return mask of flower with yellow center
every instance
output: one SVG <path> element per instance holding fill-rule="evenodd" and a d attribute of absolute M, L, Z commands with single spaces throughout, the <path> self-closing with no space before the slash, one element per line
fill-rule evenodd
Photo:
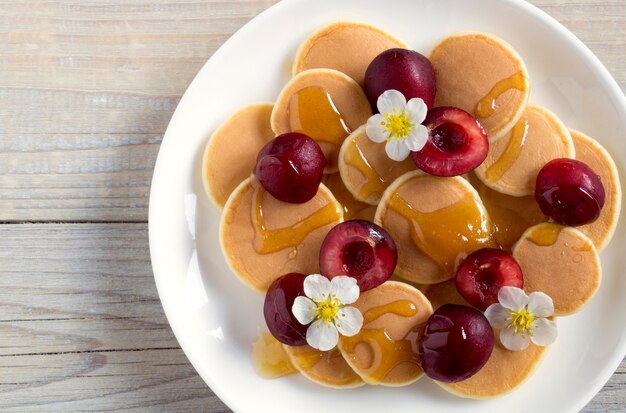
<path fill-rule="evenodd" d="M 330 280 L 319 274 L 311 274 L 304 279 L 304 292 L 306 296 L 296 296 L 292 309 L 293 316 L 303 325 L 311 324 L 307 330 L 307 343 L 312 347 L 322 351 L 329 351 L 337 345 L 339 334 L 346 336 L 352 336 L 358 333 L 363 323 L 363 317 L 358 309 L 346 305 L 357 301 L 360 291 L 355 278 L 344 276 L 338 276 Z"/>
<path fill-rule="evenodd" d="M 428 138 L 427 128 L 421 124 L 425 119 L 427 111 L 427 106 L 421 98 L 412 98 L 407 102 L 403 94 L 396 90 L 391 89 L 386 91 L 379 96 L 377 103 L 378 113 L 369 118 L 366 127 L 366 133 L 371 140 L 378 143 L 386 142 L 385 149 L 388 156 L 395 161 L 402 161 L 406 159 L 411 151 L 420 151 L 426 143 Z"/>
<path fill-rule="evenodd" d="M 557 330 L 555 322 L 547 318 L 554 314 L 554 307 L 552 299 L 542 292 L 534 292 L 527 296 L 522 289 L 508 286 L 500 289 L 498 293 L 498 303 L 490 305 L 485 311 L 485 315 L 494 329 L 500 329 L 500 340 L 503 346 L 510 350 L 525 350 L 531 341 L 536 345 L 545 346 L 553 343 L 557 336 Z"/>

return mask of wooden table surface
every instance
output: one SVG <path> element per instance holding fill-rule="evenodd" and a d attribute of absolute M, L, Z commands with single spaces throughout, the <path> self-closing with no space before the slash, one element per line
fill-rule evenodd
<path fill-rule="evenodd" d="M 148 198 L 153 168 L 163 134 L 180 97 L 200 67 L 229 36 L 276 0 L 0 0 L 0 410 L 15 412 L 98 411 L 217 412 L 230 411 L 201 380 L 177 344 L 160 305 L 152 275 L 148 245 Z M 626 90 L 626 0 L 535 0 L 531 1 L 556 18 L 583 40 L 607 67 L 622 88 Z M 587 407 L 586 412 L 626 411 L 626 366 L 625 362 Z"/>

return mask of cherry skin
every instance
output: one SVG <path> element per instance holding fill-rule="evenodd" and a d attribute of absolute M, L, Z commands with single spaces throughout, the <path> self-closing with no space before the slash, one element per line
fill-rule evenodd
<path fill-rule="evenodd" d="M 485 364 L 492 353 L 494 342 L 494 336 L 493 331 L 488 321 L 480 311 L 466 306 L 451 304 L 445 304 L 439 308 L 430 316 L 424 328 L 424 334 L 419 338 L 418 348 L 422 367 L 426 375 L 435 380 L 446 382 L 457 382 L 467 379 L 479 371 Z"/>
<path fill-rule="evenodd" d="M 365 291 L 374 288 L 389 279 L 393 273 L 397 262 L 397 251 L 395 243 L 389 234 L 381 227 L 371 222 L 363 220 L 351 220 L 337 225 L 329 231 L 322 244 L 319 257 L 321 274 L 330 279 L 336 276 L 345 275 L 355 278 L 361 291 Z"/>
<path fill-rule="evenodd" d="M 373 59 L 365 72 L 364 88 L 371 105 L 376 109 L 378 97 L 387 90 L 394 89 L 402 93 L 407 101 L 413 98 L 422 98 L 428 108 L 433 106 L 436 90 L 436 82 L 434 69 L 428 58 L 413 50 L 394 48 L 383 52 Z"/>
<path fill-rule="evenodd" d="M 455 277 L 457 289 L 462 296 L 473 306 L 483 311 L 492 304 L 497 303 L 499 290 L 506 285 L 523 289 L 523 276 L 521 268 L 515 259 L 508 253 L 500 249 L 484 248 L 469 254 L 459 265 Z"/>
<path fill-rule="evenodd" d="M 264 146 L 258 154 L 255 175 L 258 180 L 266 190 L 278 200 L 291 203 L 304 203 L 313 198 L 317 193 L 327 161 L 319 145 L 311 138 L 303 134 L 294 132 L 279 135 Z"/>
<path fill-rule="evenodd" d="M 571 226 L 578 226 L 593 222 L 598 218 L 605 202 L 605 190 L 600 177 L 586 164 L 577 160 L 565 158 L 559 158 L 550 161 L 542 167 L 537 176 L 535 191 L 535 199 L 543 213 L 550 217 L 556 222 Z"/>
<path fill-rule="evenodd" d="M 423 123 L 428 128 L 428 139 L 423 149 L 412 153 L 412 158 L 414 162 L 421 170 L 432 175 L 447 177 L 461 175 L 471 171 L 481 164 L 488 154 L 489 146 L 487 135 L 480 123 L 470 114 L 461 109 L 453 107 L 438 107 L 429 111 Z"/>
<path fill-rule="evenodd" d="M 293 346 L 299 346 L 307 344 L 306 337 L 308 325 L 302 325 L 294 316 L 292 312 L 293 304 L 297 296 L 304 296 L 304 281 L 306 275 L 298 273 L 288 273 L 275 280 L 270 286 L 266 294 L 263 309 L 265 321 L 270 332 L 276 339 L 282 343 Z"/>

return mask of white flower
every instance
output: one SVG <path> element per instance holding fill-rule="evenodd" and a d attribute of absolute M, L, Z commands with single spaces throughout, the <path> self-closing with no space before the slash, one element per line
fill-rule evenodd
<path fill-rule="evenodd" d="M 311 274 L 304 279 L 304 292 L 307 297 L 299 296 L 295 299 L 292 309 L 292 313 L 299 322 L 304 325 L 311 323 L 306 335 L 307 343 L 312 347 L 322 351 L 328 351 L 335 347 L 338 341 L 338 332 L 347 337 L 356 335 L 361 329 L 363 322 L 363 317 L 359 310 L 354 307 L 349 307 L 345 305 L 353 303 L 358 299 L 360 291 L 356 279 L 346 276 L 337 276 L 330 281 L 325 277 L 319 274 Z"/>
<path fill-rule="evenodd" d="M 378 113 L 369 118 L 366 127 L 366 133 L 371 140 L 378 143 L 387 142 L 385 146 L 386 153 L 392 160 L 399 161 L 405 160 L 411 151 L 420 151 L 426 143 L 428 138 L 427 128 L 422 123 L 427 115 L 427 106 L 421 98 L 412 98 L 407 102 L 403 94 L 396 90 L 391 89 L 386 91 L 379 96 L 377 103 Z"/>
<path fill-rule="evenodd" d="M 490 305 L 485 311 L 485 315 L 494 329 L 500 329 L 500 340 L 504 347 L 512 351 L 523 350 L 528 347 L 530 341 L 539 346 L 545 346 L 551 344 L 556 340 L 557 334 L 556 324 L 547 318 L 553 314 L 554 308 L 552 299 L 542 292 L 536 292 L 526 295 L 522 289 L 507 286 L 501 288 L 498 293 L 498 303 Z"/>

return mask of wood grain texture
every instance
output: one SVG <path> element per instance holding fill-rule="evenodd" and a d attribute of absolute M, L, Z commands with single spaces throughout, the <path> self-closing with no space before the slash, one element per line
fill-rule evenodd
<path fill-rule="evenodd" d="M 185 358 L 169 328 L 158 299 L 151 272 L 146 225 L 150 181 L 160 142 L 173 112 L 186 87 L 209 56 L 238 28 L 277 0 L 0 0 L 0 223 L 0 280 L 0 411 L 21 412 L 112 411 L 224 412 L 230 410 L 210 391 Z M 611 72 L 622 89 L 626 91 L 626 2 L 622 0 L 534 0 L 530 1 L 556 18 L 587 44 Z M 609 382 L 587 407 L 584 412 L 626 412 L 626 362 L 622 363 Z"/>

